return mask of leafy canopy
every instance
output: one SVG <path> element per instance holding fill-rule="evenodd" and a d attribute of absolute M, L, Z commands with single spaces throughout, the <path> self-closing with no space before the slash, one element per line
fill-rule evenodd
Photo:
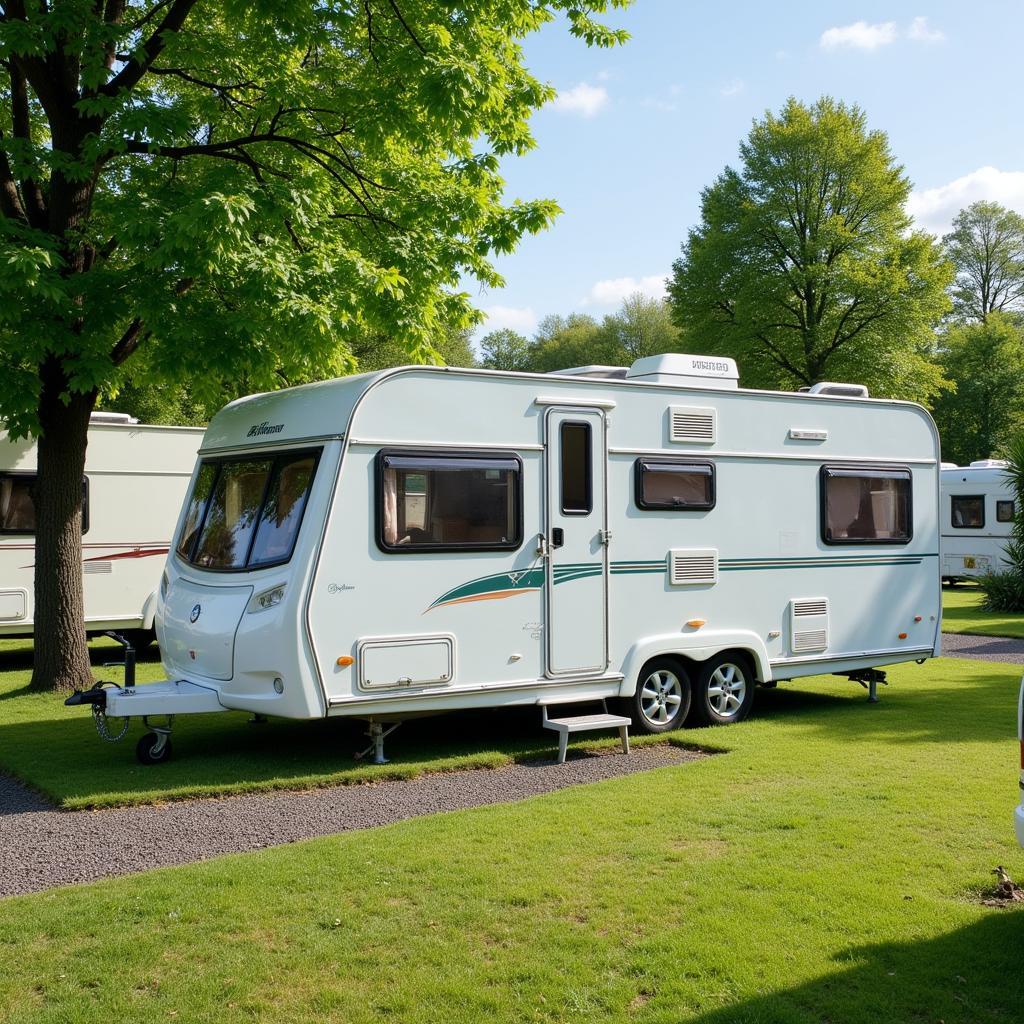
<path fill-rule="evenodd" d="M 948 307 L 949 269 L 932 237 L 912 230 L 905 206 L 911 186 L 901 167 L 894 162 L 885 133 L 868 129 L 864 112 L 826 96 L 809 106 L 791 98 L 778 115 L 767 112 L 740 145 L 740 168 L 728 167 L 702 194 L 701 223 L 689 233 L 668 285 L 675 321 L 686 331 L 691 352 L 735 356 L 747 386 L 790 388 L 826 379 L 861 382 L 880 395 L 928 400 L 942 387 L 941 373 L 929 358 L 933 328 Z"/>
<path fill-rule="evenodd" d="M 558 210 L 553 200 L 503 202 L 498 158 L 532 148 L 528 117 L 554 94 L 526 69 L 520 40 L 559 15 L 585 43 L 607 47 L 626 38 L 593 18 L 632 0 L 203 0 L 54 0 L 50 5 L 0 0 L 0 415 L 16 433 L 37 430 L 42 367 L 58 368 L 64 394 L 112 391 L 121 381 L 116 368 L 139 349 L 153 382 L 193 378 L 197 400 L 211 400 L 227 374 L 258 388 L 275 386 L 277 370 L 292 378 L 320 377 L 350 369 L 353 338 L 395 338 L 414 361 L 434 358 L 441 328 L 459 332 L 478 318 L 459 282 L 502 283 L 489 259 L 550 222 Z"/>

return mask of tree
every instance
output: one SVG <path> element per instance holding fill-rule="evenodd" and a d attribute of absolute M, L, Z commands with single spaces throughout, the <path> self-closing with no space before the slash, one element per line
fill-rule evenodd
<path fill-rule="evenodd" d="M 928 400 L 941 389 L 941 374 L 929 358 L 933 329 L 950 304 L 944 291 L 952 275 L 932 237 L 912 230 L 905 208 L 911 184 L 893 159 L 885 133 L 869 130 L 862 110 L 824 97 L 809 107 L 791 98 L 778 116 L 768 112 L 740 146 L 741 168 L 728 167 L 702 194 L 700 225 L 691 231 L 675 264 L 668 288 L 675 322 L 686 332 L 690 351 L 736 357 L 745 384 L 786 389 L 828 379 L 861 382 L 882 395 Z"/>
<path fill-rule="evenodd" d="M 541 321 L 531 345 L 530 360 L 530 369 L 535 372 L 545 372 L 593 364 L 611 364 L 615 358 L 614 349 L 607 336 L 602 334 L 599 323 L 592 317 L 586 314 L 572 313 L 567 316 L 549 315 Z"/>
<path fill-rule="evenodd" d="M 468 276 L 492 287 L 501 283 L 490 256 L 511 250 L 524 233 L 544 228 L 558 210 L 549 200 L 503 204 L 499 158 L 530 149 L 529 115 L 554 94 L 526 71 L 519 40 L 561 13 L 571 33 L 589 44 L 612 45 L 626 36 L 595 23 L 594 16 L 629 0 L 481 0 L 457 5 L 429 0 L 364 0 L 355 4 L 314 0 L 52 0 L 48 3 L 0 0 L 0 416 L 14 435 L 38 433 L 36 633 L 52 639 L 35 647 L 34 688 L 66 687 L 91 681 L 83 628 L 80 559 L 80 493 L 90 412 L 130 358 L 143 351 L 155 379 L 193 379 L 199 401 L 215 396 L 226 374 L 267 388 L 280 370 L 290 377 L 341 372 L 352 365 L 348 339 L 378 333 L 401 339 L 413 358 L 429 358 L 438 324 L 469 327 L 476 317 L 458 282 Z"/>
<path fill-rule="evenodd" d="M 985 321 L 991 313 L 1019 310 L 1024 299 L 1024 217 L 996 203 L 980 201 L 960 211 L 953 223 L 953 231 L 942 237 L 944 249 L 956 272 L 953 294 L 955 312 L 961 319 Z"/>
<path fill-rule="evenodd" d="M 530 369 L 531 348 L 529 339 L 513 330 L 505 328 L 490 332 L 481 339 L 480 348 L 482 356 L 481 365 L 488 368 L 509 371 L 525 371 Z"/>
<path fill-rule="evenodd" d="M 955 393 L 945 393 L 936 401 L 933 412 L 942 440 L 943 458 L 962 465 L 974 460 L 991 457 L 1017 432 L 1024 429 L 1024 334 L 1005 314 L 989 313 L 987 321 L 953 325 L 941 336 L 939 360 L 944 374 L 955 386 Z"/>
<path fill-rule="evenodd" d="M 637 359 L 651 355 L 678 351 L 681 344 L 681 334 L 678 328 L 672 321 L 670 308 L 665 300 L 650 297 L 638 292 L 624 299 L 621 310 L 605 317 L 600 328 L 620 354 L 615 363 L 628 366 Z"/>

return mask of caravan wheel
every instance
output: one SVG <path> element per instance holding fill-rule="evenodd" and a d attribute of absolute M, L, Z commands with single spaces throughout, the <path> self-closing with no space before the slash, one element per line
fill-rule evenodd
<path fill-rule="evenodd" d="M 631 701 L 629 710 L 637 728 L 648 733 L 662 733 L 681 727 L 690 709 L 691 687 L 689 678 L 681 664 L 675 658 L 655 658 L 644 667 L 639 677 L 636 691 Z"/>
<path fill-rule="evenodd" d="M 695 688 L 692 713 L 694 725 L 724 725 L 741 721 L 749 715 L 754 700 L 755 680 L 753 670 L 748 660 L 742 655 L 728 652 L 709 659 L 701 667 Z"/>

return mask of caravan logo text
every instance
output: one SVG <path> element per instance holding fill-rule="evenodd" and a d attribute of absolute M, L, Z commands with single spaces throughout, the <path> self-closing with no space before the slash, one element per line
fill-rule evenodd
<path fill-rule="evenodd" d="M 279 433 L 283 431 L 284 427 L 283 423 L 272 425 L 265 421 L 257 425 L 252 426 L 249 430 L 246 436 L 250 438 L 266 435 Z"/>

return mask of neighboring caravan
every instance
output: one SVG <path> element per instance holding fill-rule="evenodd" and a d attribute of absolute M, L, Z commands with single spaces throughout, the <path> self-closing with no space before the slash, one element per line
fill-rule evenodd
<path fill-rule="evenodd" d="M 964 468 L 943 463 L 941 471 L 941 531 L 942 579 L 951 583 L 965 579 L 973 579 L 1005 568 L 1004 549 L 1011 535 L 1015 516 L 1015 501 L 1010 482 L 1004 470 L 1007 464 L 1004 460 L 989 459 L 973 462 Z"/>
<path fill-rule="evenodd" d="M 619 698 L 638 727 L 656 733 L 684 722 L 730 723 L 749 714 L 756 686 L 821 673 L 847 674 L 874 688 L 881 666 L 939 654 L 938 436 L 928 413 L 914 404 L 867 398 L 865 388 L 819 384 L 808 394 L 740 390 L 732 360 L 669 354 L 640 360 L 630 368 L 589 367 L 543 375 L 411 366 L 254 396 L 223 408 L 208 428 L 161 586 L 157 626 L 168 683 L 90 691 L 73 699 L 116 717 L 240 710 L 292 718 L 348 716 L 369 720 L 379 742 L 381 722 L 457 708 L 560 704 Z M 143 761 L 167 756 L 165 728 L 139 744 Z"/>
<path fill-rule="evenodd" d="M 83 485 L 83 537 L 82 541 L 85 626 L 90 634 L 112 629 L 128 632 L 137 647 L 151 642 L 159 577 L 203 433 L 202 428 L 143 426 L 124 414 L 98 412 L 91 417 Z M 32 636 L 34 624 L 34 589 L 35 513 L 32 496 L 36 467 L 36 443 L 32 440 L 13 441 L 3 435 L 0 441 L 0 637 Z"/>

